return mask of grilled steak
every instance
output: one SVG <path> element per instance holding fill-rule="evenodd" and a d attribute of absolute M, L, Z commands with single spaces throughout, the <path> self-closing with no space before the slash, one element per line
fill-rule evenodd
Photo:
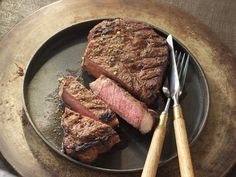
<path fill-rule="evenodd" d="M 71 76 L 65 76 L 61 82 L 59 94 L 63 101 L 67 104 L 75 111 L 83 115 L 87 116 L 96 120 L 99 120 L 112 126 L 115 126 L 119 124 L 118 120 L 114 112 L 100 99 L 95 96 L 92 91 L 91 91 L 86 88 L 78 81 L 77 81 L 75 77 Z"/>
<path fill-rule="evenodd" d="M 63 147 L 65 153 L 85 163 L 89 163 L 95 160 L 99 154 L 106 152 L 111 149 L 113 145 L 117 144 L 120 140 L 119 135 L 108 125 L 85 116 L 80 115 L 80 114 L 70 110 L 66 107 L 62 120 L 62 126 L 64 130 Z"/>
<path fill-rule="evenodd" d="M 145 104 L 139 101 L 133 97 L 126 91 L 122 88 L 118 86 L 115 82 L 108 78 L 102 75 L 95 81 L 91 83 L 90 82 L 90 87 L 96 95 L 106 102 L 111 108 L 113 110 L 121 117 L 134 127 L 138 129 L 139 129 L 140 132 L 144 134 L 149 132 L 152 128 L 154 123 L 154 120 L 151 114 L 151 113 L 145 105 Z"/>
<path fill-rule="evenodd" d="M 116 19 L 114 20 L 105 20 L 94 27 L 90 32 L 88 36 L 88 44 L 83 57 L 82 67 L 97 78 L 102 74 L 114 80 L 131 93 L 135 97 L 149 105 L 154 102 L 161 87 L 163 79 L 168 63 L 168 46 L 164 38 L 157 34 L 151 26 L 143 23 L 134 21 L 121 19 Z"/>

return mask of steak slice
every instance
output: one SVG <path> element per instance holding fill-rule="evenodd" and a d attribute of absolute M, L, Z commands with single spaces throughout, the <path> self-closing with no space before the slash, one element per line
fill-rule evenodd
<path fill-rule="evenodd" d="M 75 77 L 71 76 L 65 76 L 61 82 L 59 94 L 63 101 L 67 104 L 75 111 L 81 114 L 87 116 L 96 120 L 99 120 L 112 126 L 117 126 L 119 123 L 115 113 L 100 99 L 95 96 L 92 91 L 89 90 L 80 83 Z"/>
<path fill-rule="evenodd" d="M 121 117 L 135 128 L 139 129 L 140 132 L 144 134 L 149 132 L 152 128 L 154 123 L 154 119 L 151 114 L 151 110 L 148 109 L 145 105 L 145 104 L 139 101 L 133 97 L 126 91 L 122 88 L 118 86 L 115 82 L 108 78 L 102 75 L 95 81 L 91 83 L 90 82 L 90 87 L 95 94 L 96 95 L 106 102 L 111 108 L 113 110 Z"/>
<path fill-rule="evenodd" d="M 64 152 L 70 156 L 75 158 L 81 161 L 86 163 L 90 163 L 96 159 L 99 154 L 106 152 L 112 148 L 116 144 L 120 142 L 119 135 L 108 125 L 85 116 L 80 115 L 80 114 L 66 108 L 62 120 L 62 126 L 64 130 L 63 144 L 62 145 Z"/>
<path fill-rule="evenodd" d="M 168 63 L 168 46 L 165 39 L 154 31 L 152 27 L 144 23 L 122 19 L 115 19 L 113 20 L 106 20 L 96 25 L 90 32 L 88 36 L 88 44 L 83 57 L 82 67 L 89 73 L 97 78 L 101 75 L 104 75 L 114 80 L 138 99 L 149 105 L 153 103 L 157 97 L 162 85 Z"/>

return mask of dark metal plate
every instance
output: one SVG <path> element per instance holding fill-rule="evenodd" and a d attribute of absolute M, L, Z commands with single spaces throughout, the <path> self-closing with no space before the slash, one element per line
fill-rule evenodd
<path fill-rule="evenodd" d="M 64 154 L 61 150 L 61 145 L 63 133 L 60 123 L 60 119 L 63 110 L 63 106 L 59 100 L 58 95 L 58 79 L 64 75 L 70 74 L 80 76 L 84 79 L 85 86 L 94 79 L 85 72 L 81 70 L 80 64 L 82 55 L 87 44 L 87 35 L 89 31 L 93 26 L 103 20 L 99 19 L 76 24 L 61 31 L 53 36 L 45 42 L 32 58 L 27 68 L 25 75 L 23 89 L 23 96 L 24 108 L 28 118 L 38 135 L 53 149 L 61 155 L 77 164 L 96 169 L 108 171 L 119 172 L 136 171 L 142 169 L 151 139 L 151 135 L 142 135 L 136 130 L 123 121 L 118 130 L 123 142 L 122 146 L 114 148 L 109 152 L 100 156 L 93 164 L 88 165 L 80 162 Z M 191 144 L 196 140 L 203 128 L 207 117 L 209 106 L 209 93 L 207 83 L 203 72 L 200 66 L 194 57 L 179 41 L 175 40 L 174 45 L 176 50 L 191 54 L 190 63 L 184 92 L 180 102 L 183 107 L 184 116 L 186 121 L 187 130 L 190 143 Z M 161 158 L 161 165 L 176 157 L 176 150 L 172 120 L 172 114 L 170 114 L 168 129 L 164 145 L 164 149 Z M 166 37 L 167 33 L 155 28 L 158 33 Z"/>

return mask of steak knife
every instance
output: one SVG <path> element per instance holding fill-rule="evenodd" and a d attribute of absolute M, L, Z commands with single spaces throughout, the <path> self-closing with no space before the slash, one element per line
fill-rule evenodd
<path fill-rule="evenodd" d="M 183 118 L 183 115 L 181 107 L 179 103 L 180 86 L 175 57 L 173 45 L 173 40 L 171 35 L 170 34 L 167 38 L 167 42 L 169 45 L 171 53 L 171 64 L 172 66 L 170 80 L 170 93 L 172 100 L 173 98 L 174 105 L 173 103 L 174 123 L 174 128 L 178 155 L 181 177 L 194 177 L 194 175 L 192 163 L 187 135 L 186 129 L 185 122 Z"/>

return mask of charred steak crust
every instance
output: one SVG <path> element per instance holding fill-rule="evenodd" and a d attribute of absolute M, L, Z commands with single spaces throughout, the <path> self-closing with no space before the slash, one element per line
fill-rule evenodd
<path fill-rule="evenodd" d="M 72 109 L 81 114 L 89 117 L 95 119 L 99 120 L 112 126 L 117 126 L 119 123 L 115 113 L 100 99 L 95 96 L 92 91 L 89 90 L 80 83 L 75 77 L 71 76 L 65 76 L 61 81 L 60 90 L 59 94 L 62 99 L 66 104 L 70 105 Z"/>
<path fill-rule="evenodd" d="M 98 24 L 89 32 L 88 39 L 88 44 L 83 57 L 82 67 L 95 77 L 98 77 L 102 74 L 107 76 L 119 83 L 135 97 L 149 105 L 154 102 L 161 87 L 168 63 L 168 46 L 165 39 L 154 31 L 152 27 L 144 23 L 122 19 L 117 19 L 113 20 L 106 20 Z"/>
<path fill-rule="evenodd" d="M 120 140 L 119 135 L 108 125 L 90 118 L 85 116 L 80 115 L 80 114 L 66 108 L 61 123 L 64 130 L 63 147 L 65 153 L 85 163 L 89 163 L 95 160 L 99 154 L 106 152 L 111 149 L 113 145 L 117 144 Z"/>

